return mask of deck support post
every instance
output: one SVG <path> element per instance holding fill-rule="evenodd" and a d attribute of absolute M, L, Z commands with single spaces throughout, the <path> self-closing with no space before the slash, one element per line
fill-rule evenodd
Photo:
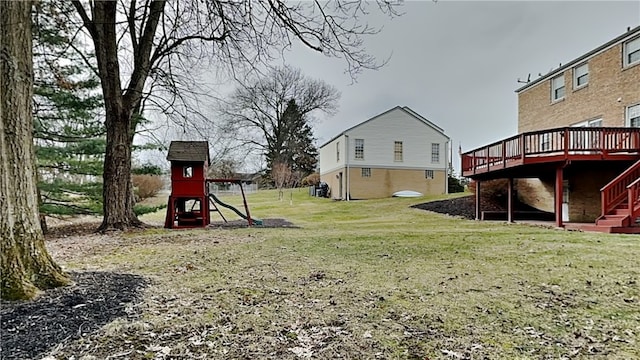
<path fill-rule="evenodd" d="M 508 180 L 507 203 L 507 221 L 510 223 L 514 222 L 514 218 L 513 213 L 514 215 L 513 206 L 513 178 L 509 176 Z"/>
<path fill-rule="evenodd" d="M 481 185 L 481 181 L 477 179 L 475 189 L 475 220 L 481 220 L 481 210 L 480 201 Z"/>
<path fill-rule="evenodd" d="M 562 212 L 563 194 L 563 166 L 561 165 L 556 168 L 555 185 L 555 194 L 554 198 L 555 206 L 555 223 L 557 227 L 563 227 L 563 216 Z"/>

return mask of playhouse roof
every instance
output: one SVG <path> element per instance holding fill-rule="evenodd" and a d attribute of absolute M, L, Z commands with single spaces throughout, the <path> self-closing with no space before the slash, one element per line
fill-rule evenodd
<path fill-rule="evenodd" d="M 199 162 L 204 162 L 209 163 L 209 150 L 207 141 L 172 141 L 169 148 L 167 156 L 167 160 L 172 161 Z"/>

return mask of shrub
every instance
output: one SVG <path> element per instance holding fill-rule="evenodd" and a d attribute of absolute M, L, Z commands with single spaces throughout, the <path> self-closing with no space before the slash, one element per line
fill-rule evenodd
<path fill-rule="evenodd" d="M 136 196 L 139 200 L 143 200 L 155 196 L 163 187 L 163 182 L 161 177 L 156 175 L 133 175 L 132 180 L 135 191 Z"/>
<path fill-rule="evenodd" d="M 301 184 L 303 186 L 318 186 L 320 182 L 320 174 L 318 173 L 313 173 L 309 175 L 302 179 Z"/>
<path fill-rule="evenodd" d="M 449 176 L 448 179 L 448 191 L 449 193 L 453 193 L 464 192 L 464 186 L 461 181 L 457 178 L 453 176 Z"/>

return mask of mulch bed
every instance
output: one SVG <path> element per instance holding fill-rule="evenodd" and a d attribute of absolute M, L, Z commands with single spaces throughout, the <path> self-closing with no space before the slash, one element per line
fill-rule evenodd
<path fill-rule="evenodd" d="M 0 301 L 0 319 L 1 323 L 0 342 L 0 359 L 36 359 L 60 343 L 75 340 L 93 332 L 117 318 L 136 315 L 131 304 L 141 300 L 141 292 L 148 283 L 142 276 L 105 272 L 70 273 L 75 283 L 70 286 L 48 290 L 35 300 L 28 302 L 14 302 Z"/>
<path fill-rule="evenodd" d="M 475 219 L 475 195 L 456 198 L 419 204 L 412 206 L 414 208 L 455 216 L 459 216 L 471 220 Z M 540 211 L 530 206 L 519 201 L 515 200 L 513 204 L 514 211 L 523 212 L 530 212 L 529 216 L 538 219 L 553 219 L 553 214 Z M 508 207 L 498 201 L 493 201 L 490 199 L 481 199 L 481 211 L 506 212 Z"/>
<path fill-rule="evenodd" d="M 284 219 L 278 218 L 272 218 L 268 219 L 262 219 L 262 225 L 252 225 L 252 227 L 259 228 L 299 228 L 296 225 Z M 212 221 L 208 228 L 244 228 L 249 227 L 247 220 L 233 220 L 228 222 L 220 221 Z"/>

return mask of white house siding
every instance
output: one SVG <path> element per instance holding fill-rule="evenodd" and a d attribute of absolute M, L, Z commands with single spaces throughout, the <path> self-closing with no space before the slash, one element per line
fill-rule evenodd
<path fill-rule="evenodd" d="M 344 135 L 341 135 L 321 147 L 319 152 L 320 160 L 319 162 L 320 166 L 320 174 L 322 175 L 340 168 L 344 168 L 346 160 L 346 143 Z M 336 158 L 336 145 L 338 145 L 340 150 L 340 158 L 338 161 Z"/>
<path fill-rule="evenodd" d="M 347 132 L 349 139 L 349 153 L 350 165 L 362 167 L 380 167 L 409 169 L 413 168 L 428 169 L 446 169 L 447 154 L 447 137 L 438 132 L 422 121 L 412 116 L 400 108 L 393 110 L 353 128 Z M 403 141 L 403 162 L 394 161 L 394 141 Z M 355 159 L 355 139 L 364 139 L 364 159 Z M 431 143 L 440 143 L 440 160 L 437 164 L 431 162 Z"/>
<path fill-rule="evenodd" d="M 389 111 L 364 122 L 344 132 L 324 145 L 320 149 L 320 168 L 321 180 L 330 185 L 332 198 L 346 200 L 348 189 L 351 189 L 351 197 L 360 199 L 386 197 L 399 190 L 413 190 L 428 194 L 439 194 L 446 193 L 446 172 L 449 160 L 448 137 L 442 133 L 440 129 L 417 117 L 412 111 L 397 107 Z M 355 159 L 355 139 L 364 139 L 364 159 Z M 403 161 L 395 161 L 394 146 L 396 141 L 401 141 L 403 145 Z M 438 162 L 432 162 L 432 143 L 439 144 L 440 154 Z M 362 168 L 371 168 L 371 178 L 361 178 Z M 425 170 L 433 171 L 434 179 L 425 179 Z M 340 148 L 340 160 L 336 159 L 336 143 Z"/>

